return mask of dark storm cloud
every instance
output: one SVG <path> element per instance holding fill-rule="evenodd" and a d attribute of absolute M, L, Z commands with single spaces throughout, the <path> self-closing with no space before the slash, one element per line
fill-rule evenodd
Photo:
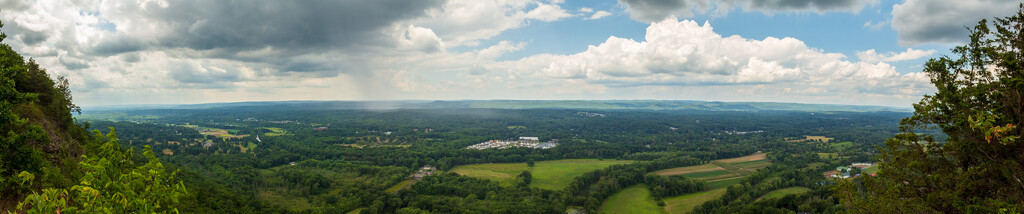
<path fill-rule="evenodd" d="M 127 10 L 133 10 L 148 22 L 154 23 L 169 27 L 168 34 L 160 36 L 158 46 L 200 50 L 223 49 L 230 51 L 243 51 L 267 48 L 282 49 L 313 49 L 342 48 L 366 45 L 381 45 L 381 30 L 395 22 L 422 16 L 428 8 L 437 7 L 443 2 L 436 0 L 423 1 L 377 0 L 370 1 L 354 0 L 279 1 L 275 0 L 240 1 L 219 1 L 193 0 L 191 1 L 172 1 L 167 7 L 123 8 Z M 107 50 L 120 50 L 129 51 L 134 48 L 107 48 Z M 128 47 L 134 44 L 119 44 Z"/>
<path fill-rule="evenodd" d="M 15 38 L 21 41 L 27 45 L 36 45 L 44 41 L 49 38 L 49 36 L 43 32 L 39 32 L 35 31 L 25 30 L 26 31 L 22 31 L 15 35 Z"/>
<path fill-rule="evenodd" d="M 30 30 L 25 28 L 21 26 L 15 22 L 8 20 L 4 20 L 3 24 L 4 24 L 2 31 L 6 33 L 8 37 L 22 42 L 28 45 L 36 45 L 48 39 L 49 35 L 43 32 Z M 0 13 L 4 12 L 3 7 L 0 7 Z"/>
<path fill-rule="evenodd" d="M 817 12 L 836 11 L 850 11 L 859 9 L 866 3 L 874 2 L 876 1 L 854 0 L 751 0 L 749 3 L 751 9 L 760 10 L 783 11 L 792 11 L 813 10 Z"/>
<path fill-rule="evenodd" d="M 107 56 L 114 55 L 127 52 L 131 52 L 143 50 L 146 46 L 144 42 L 137 38 L 127 36 L 123 35 L 118 35 L 114 37 L 109 39 L 105 39 L 99 42 L 93 47 L 89 49 L 90 53 L 103 56 Z"/>
<path fill-rule="evenodd" d="M 902 4 L 894 5 L 892 13 L 892 28 L 898 32 L 898 42 L 902 45 L 916 45 L 928 43 L 947 44 L 964 43 L 968 38 L 968 28 L 976 25 L 979 20 L 1010 15 L 1016 11 L 1019 1 L 1013 0 L 983 0 L 973 1 L 951 0 L 908 0 Z"/>
<path fill-rule="evenodd" d="M 58 56 L 58 62 L 60 63 L 66 68 L 70 70 L 76 70 L 88 68 L 90 67 L 90 65 L 87 61 L 64 55 L 60 55 L 62 56 Z"/>
<path fill-rule="evenodd" d="M 620 0 L 620 3 L 626 5 L 627 9 L 630 13 L 633 19 L 652 22 L 660 20 L 678 13 L 685 14 L 691 14 L 691 10 L 693 9 L 695 3 L 702 3 L 707 4 L 707 2 L 702 0 L 692 1 L 694 0 Z"/>
<path fill-rule="evenodd" d="M 867 4 L 875 3 L 879 0 L 724 0 L 720 1 L 706 0 L 618 0 L 621 4 L 625 5 L 632 18 L 636 20 L 651 22 L 659 21 L 670 16 L 682 16 L 686 17 L 691 16 L 695 13 L 704 13 L 713 8 L 723 9 L 727 11 L 737 7 L 741 7 L 745 10 L 761 11 L 767 13 L 777 13 L 811 11 L 820 12 L 818 13 L 833 11 L 857 11 Z"/>

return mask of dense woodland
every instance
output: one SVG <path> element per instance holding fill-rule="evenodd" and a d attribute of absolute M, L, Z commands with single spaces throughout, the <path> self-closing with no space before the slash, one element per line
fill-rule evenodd
<path fill-rule="evenodd" d="M 657 199 L 702 191 L 706 184 L 679 176 L 656 176 L 648 173 L 662 169 L 703 164 L 712 160 L 742 156 L 762 152 L 772 154 L 774 166 L 762 174 L 796 180 L 763 184 L 775 188 L 793 186 L 821 186 L 822 172 L 843 164 L 871 159 L 870 150 L 896 131 L 896 121 L 909 115 L 898 112 L 701 111 L 697 110 L 587 110 L 607 115 L 603 117 L 589 117 L 567 109 L 408 109 L 384 111 L 356 110 L 247 110 L 214 108 L 210 109 L 162 109 L 100 112 L 85 115 L 91 128 L 112 127 L 118 131 L 122 146 L 140 148 L 150 145 L 160 159 L 172 164 L 186 184 L 209 190 L 189 196 L 197 199 L 187 211 L 265 210 L 330 212 L 362 209 L 367 212 L 427 211 L 432 212 L 511 212 L 525 210 L 547 213 L 576 209 L 595 213 L 603 200 L 623 188 L 642 183 L 648 184 Z M 576 158 L 639 160 L 636 164 L 619 165 L 584 174 L 562 191 L 543 190 L 522 186 L 502 187 L 490 181 L 444 173 L 427 177 L 397 194 L 389 194 L 382 191 L 403 180 L 421 166 L 432 165 L 443 171 L 463 164 L 524 162 Z M 551 149 L 514 148 L 510 149 L 471 150 L 464 147 L 489 140 L 517 138 L 521 136 L 536 136 L 545 141 L 557 139 L 560 145 Z M 266 202 L 278 197 L 301 198 L 309 203 L 303 209 Z M 786 141 L 803 135 L 825 135 L 834 138 L 833 143 Z M 196 130 L 223 129 L 235 137 L 224 138 L 202 134 Z M 836 210 L 834 201 L 816 198 L 816 202 L 829 204 L 814 211 Z M 817 158 L 819 152 L 834 153 L 842 158 L 825 160 Z M 801 172 L 785 171 L 782 163 L 806 168 Z M 827 185 L 819 195 L 830 199 Z M 855 142 L 842 147 L 834 146 L 836 142 Z M 748 185 L 758 185 L 760 180 L 750 180 Z M 818 163 L 818 168 L 807 168 L 810 163 Z M 532 198 L 530 203 L 522 203 L 524 198 Z M 761 193 L 743 189 L 734 191 Z M 788 158 L 799 155 L 805 159 Z"/>

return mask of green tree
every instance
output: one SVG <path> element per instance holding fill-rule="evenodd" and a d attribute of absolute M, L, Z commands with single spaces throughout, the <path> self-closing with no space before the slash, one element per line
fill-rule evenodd
<path fill-rule="evenodd" d="M 19 179 L 16 175 L 24 171 L 39 173 L 42 166 L 42 153 L 27 142 L 38 142 L 44 140 L 46 137 L 41 127 L 29 124 L 27 119 L 19 117 L 15 112 L 17 106 L 37 100 L 37 95 L 32 93 L 25 93 L 17 90 L 16 78 L 23 75 L 27 70 L 22 56 L 13 50 L 9 45 L 0 43 L 0 195 L 18 197 L 28 189 L 24 186 L 18 184 Z M 0 42 L 7 36 L 0 31 Z M 0 22 L 0 27 L 4 26 Z"/>
<path fill-rule="evenodd" d="M 517 176 L 520 177 L 522 180 L 524 185 L 527 185 L 531 183 L 532 181 L 532 174 L 529 172 L 531 171 L 523 171 Z"/>
<path fill-rule="evenodd" d="M 137 165 L 132 159 L 132 150 L 121 150 L 114 131 L 112 127 L 110 132 L 104 136 L 100 131 L 94 131 L 96 142 L 103 142 L 97 155 L 90 157 L 83 156 L 83 160 L 79 164 L 86 172 L 77 185 L 67 189 L 48 188 L 39 193 L 33 193 L 17 206 L 18 210 L 33 213 L 158 213 L 179 212 L 175 206 L 187 193 L 183 183 L 175 181 L 175 173 L 167 173 L 161 163 L 154 155 L 151 147 L 146 146 L 143 155 L 149 161 L 142 165 Z M 33 176 L 26 172 L 21 177 L 28 177 L 29 183 Z"/>
<path fill-rule="evenodd" d="M 937 90 L 935 94 L 927 95 L 914 106 L 915 114 L 901 122 L 900 133 L 886 141 L 878 157 L 880 170 L 877 177 L 866 176 L 862 186 L 849 182 L 842 183 L 838 188 L 837 197 L 854 212 L 885 213 L 972 213 L 1020 212 L 1024 210 L 1024 143 L 1020 139 L 1024 117 L 1024 30 L 1024 3 L 1015 14 L 989 22 L 983 19 L 972 29 L 969 42 L 952 50 L 958 58 L 943 57 L 929 60 L 924 68 Z M 921 133 L 922 130 L 938 128 L 948 136 L 942 143 L 934 136 Z"/>

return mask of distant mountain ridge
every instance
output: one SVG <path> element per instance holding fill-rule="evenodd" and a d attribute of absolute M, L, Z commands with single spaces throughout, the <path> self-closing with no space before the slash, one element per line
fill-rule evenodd
<path fill-rule="evenodd" d="M 912 108 L 907 108 L 880 106 L 842 105 L 832 104 L 814 104 L 767 102 L 727 102 L 683 100 L 463 100 L 441 101 L 425 101 L 412 100 L 408 101 L 265 101 L 176 105 L 135 105 L 83 107 L 83 113 L 106 111 L 172 109 L 241 109 L 257 111 L 264 110 L 268 111 L 281 110 L 330 110 L 353 109 L 381 110 L 396 109 L 429 109 L 462 108 L 517 109 L 549 109 L 612 110 L 694 110 L 717 111 L 796 111 L 819 112 L 841 111 L 854 112 L 873 112 L 880 111 L 903 112 L 913 112 Z"/>

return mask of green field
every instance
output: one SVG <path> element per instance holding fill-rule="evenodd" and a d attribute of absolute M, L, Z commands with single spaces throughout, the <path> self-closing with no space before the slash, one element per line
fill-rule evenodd
<path fill-rule="evenodd" d="M 716 189 L 723 188 L 739 183 L 742 179 L 742 177 L 730 177 L 732 178 L 721 179 L 710 181 L 706 181 L 706 187 L 711 190 Z"/>
<path fill-rule="evenodd" d="M 721 188 L 719 189 L 683 195 L 674 197 L 666 198 L 663 200 L 666 204 L 664 211 L 670 214 L 683 213 L 688 213 L 693 210 L 693 208 L 703 203 L 717 198 L 725 194 L 726 188 Z"/>
<path fill-rule="evenodd" d="M 819 157 L 819 158 L 824 159 L 828 159 L 837 158 L 839 157 L 837 153 L 817 153 Z"/>
<path fill-rule="evenodd" d="M 682 175 L 688 178 L 707 180 L 738 176 L 738 174 L 725 170 L 716 170 L 714 171 L 708 171 L 688 173 Z"/>
<path fill-rule="evenodd" d="M 765 159 L 763 160 L 745 162 L 737 163 L 730 164 L 732 165 L 740 168 L 747 169 L 756 169 L 763 168 L 771 164 L 769 160 Z"/>
<path fill-rule="evenodd" d="M 268 133 L 264 134 L 267 136 L 279 136 L 287 134 L 287 130 L 286 132 L 283 128 L 271 127 L 264 127 L 262 128 L 267 129 L 271 131 L 272 132 Z"/>
<path fill-rule="evenodd" d="M 655 213 L 665 213 L 662 207 L 657 206 L 646 184 L 640 184 L 622 190 L 614 194 L 604 201 L 600 207 L 601 213 L 630 214 Z"/>
<path fill-rule="evenodd" d="M 386 192 L 389 193 L 396 193 L 408 185 L 410 185 L 416 182 L 416 180 L 404 180 L 400 182 L 391 187 L 390 187 L 384 191 Z"/>
<path fill-rule="evenodd" d="M 878 165 L 872 165 L 872 166 L 865 168 L 862 171 L 867 174 L 873 174 L 878 172 L 879 170 L 879 169 Z"/>
<path fill-rule="evenodd" d="M 667 169 L 653 172 L 660 175 L 679 175 L 698 180 L 706 181 L 709 189 L 723 188 L 739 182 L 743 176 L 748 175 L 759 169 L 771 165 L 770 161 L 766 159 L 766 154 L 760 153 L 741 157 L 715 160 L 708 164 Z"/>
<path fill-rule="evenodd" d="M 664 210 L 669 213 L 687 213 L 696 206 L 708 201 L 716 198 L 724 194 L 727 187 L 739 183 L 743 177 L 752 173 L 758 169 L 771 165 L 771 162 L 766 158 L 766 154 L 762 153 L 735 158 L 715 160 L 708 164 L 668 169 L 654 172 L 663 175 L 680 175 L 697 180 L 705 181 L 709 191 L 695 193 L 663 199 L 666 204 Z"/>
<path fill-rule="evenodd" d="M 854 143 L 852 142 L 847 141 L 847 142 L 836 143 L 828 145 L 839 151 L 845 151 L 845 150 L 854 146 Z"/>
<path fill-rule="evenodd" d="M 626 164 L 633 161 L 613 160 L 579 159 L 568 159 L 564 160 L 560 160 L 536 162 L 533 168 L 526 167 L 526 163 L 477 164 L 458 166 L 450 171 L 465 176 L 474 177 L 493 180 L 504 186 L 510 186 L 514 184 L 517 175 L 523 171 L 530 170 L 533 178 L 530 186 L 544 189 L 555 190 L 560 190 L 565 188 L 576 177 L 585 173 L 617 164 Z"/>
<path fill-rule="evenodd" d="M 791 194 L 798 194 L 807 192 L 812 191 L 808 188 L 804 187 L 789 187 L 791 188 L 786 188 L 773 191 L 766 194 L 757 200 L 776 198 L 780 198 Z"/>

